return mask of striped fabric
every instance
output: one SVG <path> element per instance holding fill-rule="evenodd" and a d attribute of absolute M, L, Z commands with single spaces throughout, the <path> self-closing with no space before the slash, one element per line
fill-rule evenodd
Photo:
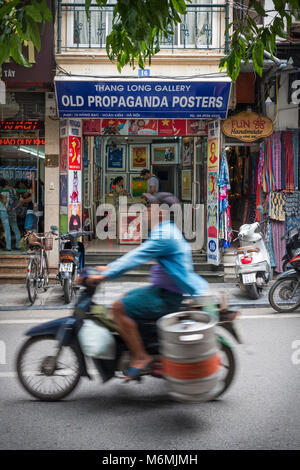
<path fill-rule="evenodd" d="M 273 246 L 276 263 L 275 271 L 279 273 L 283 271 L 282 267 L 283 261 L 282 263 L 282 259 L 285 253 L 285 240 L 281 240 L 282 237 L 285 236 L 285 223 L 283 222 L 276 221 L 272 221 L 272 236 Z"/>

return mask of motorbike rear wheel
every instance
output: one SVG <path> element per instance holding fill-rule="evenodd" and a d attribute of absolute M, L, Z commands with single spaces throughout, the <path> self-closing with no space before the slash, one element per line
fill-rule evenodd
<path fill-rule="evenodd" d="M 280 313 L 287 313 L 295 311 L 300 305 L 300 284 L 297 278 L 284 278 L 276 281 L 271 288 L 269 292 L 269 301 L 273 309 Z M 293 294 L 297 286 L 297 289 L 294 296 Z"/>
<path fill-rule="evenodd" d="M 34 397 L 44 401 L 56 401 L 64 398 L 72 392 L 79 382 L 80 376 L 80 360 L 78 352 L 74 345 L 64 346 L 57 360 L 55 360 L 57 343 L 55 336 L 47 335 L 29 338 L 23 345 L 17 356 L 16 366 L 18 379 L 27 392 Z"/>
<path fill-rule="evenodd" d="M 260 292 L 256 284 L 248 284 L 250 285 L 245 285 L 246 292 L 250 299 L 256 300 L 259 299 L 260 295 Z"/>
<path fill-rule="evenodd" d="M 63 283 L 63 287 L 64 293 L 65 303 L 68 304 L 71 302 L 73 296 L 73 292 L 72 279 L 64 279 Z"/>

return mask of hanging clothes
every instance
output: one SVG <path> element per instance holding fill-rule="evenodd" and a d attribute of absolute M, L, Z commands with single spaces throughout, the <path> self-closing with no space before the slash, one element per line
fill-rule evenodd
<path fill-rule="evenodd" d="M 276 221 L 272 221 L 272 232 L 274 252 L 276 263 L 276 265 L 275 270 L 279 273 L 283 271 L 282 267 L 283 263 L 282 259 L 285 253 L 285 245 L 286 243 L 284 238 L 282 241 L 282 237 L 286 236 L 285 235 L 285 223 L 283 222 Z"/>
<path fill-rule="evenodd" d="M 285 211 L 284 209 L 285 205 L 285 201 L 284 194 L 280 192 L 271 192 L 270 195 L 269 213 L 269 217 L 274 220 L 281 221 L 285 221 Z"/>
<path fill-rule="evenodd" d="M 281 132 L 276 131 L 273 135 L 272 142 L 273 149 L 272 147 L 273 157 L 274 177 L 275 189 L 280 190 L 281 188 Z"/>
<path fill-rule="evenodd" d="M 299 217 L 300 215 L 300 191 L 296 191 L 292 193 L 288 193 L 284 194 L 284 208 L 285 212 L 288 217 L 294 216 Z"/>
<path fill-rule="evenodd" d="M 231 187 L 230 184 L 229 167 L 225 151 L 221 157 L 219 174 L 218 178 L 219 194 L 219 237 L 222 241 L 222 245 L 225 249 L 231 245 L 232 235 L 232 230 L 230 210 L 229 201 L 228 202 L 229 191 Z"/>
<path fill-rule="evenodd" d="M 288 131 L 284 133 L 284 140 L 285 162 L 286 184 L 286 191 L 290 192 L 295 190 L 294 189 L 294 169 L 293 164 L 294 166 L 293 145 L 293 132 L 289 131 Z"/>

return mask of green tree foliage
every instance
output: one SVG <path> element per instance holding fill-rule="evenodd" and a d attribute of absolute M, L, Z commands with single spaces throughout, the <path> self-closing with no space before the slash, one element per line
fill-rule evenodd
<path fill-rule="evenodd" d="M 29 68 L 31 65 L 23 54 L 23 45 L 30 41 L 34 44 L 35 48 L 39 51 L 41 46 L 40 39 L 41 29 L 45 21 L 52 21 L 52 14 L 48 7 L 45 0 L 33 0 L 29 1 L 23 0 L 0 0 L 0 65 L 12 58 L 16 63 Z"/>
<path fill-rule="evenodd" d="M 169 40 L 174 33 L 175 26 L 183 21 L 181 16 L 186 13 L 188 4 L 195 3 L 190 0 L 117 0 L 113 13 L 113 24 L 111 33 L 107 36 L 106 45 L 107 53 L 110 60 L 116 63 L 119 71 L 126 65 L 133 67 L 137 64 L 140 68 L 144 68 L 147 63 L 151 64 L 152 57 L 159 52 L 162 39 Z M 229 52 L 220 61 L 221 70 L 225 69 L 230 77 L 235 81 L 239 74 L 241 63 L 248 63 L 251 59 L 256 72 L 261 76 L 264 63 L 264 50 L 274 55 L 276 48 L 276 37 L 286 38 L 286 26 L 290 28 L 293 16 L 298 17 L 300 6 L 300 0 L 273 0 L 275 10 L 266 11 L 263 6 L 263 2 L 259 0 L 250 0 L 241 19 L 235 21 L 228 26 L 226 33 L 229 39 Z M 52 15 L 46 4 L 46 0 L 0 0 L 0 68 L 3 63 L 11 58 L 20 64 L 29 67 L 29 63 L 22 53 L 22 45 L 28 41 L 32 41 L 36 49 L 40 51 L 40 38 L 41 28 L 45 21 L 52 21 Z M 270 13 L 274 13 L 272 21 L 267 25 L 259 25 L 257 20 L 260 16 L 266 18 Z M 109 0 L 95 0 L 100 8 L 104 8 L 109 4 Z M 93 0 L 85 0 L 86 14 L 89 21 L 89 11 Z M 233 6 L 241 7 L 239 0 L 234 0 Z"/>
<path fill-rule="evenodd" d="M 221 59 L 220 64 L 221 70 L 226 69 L 228 75 L 234 80 L 236 80 L 240 72 L 241 63 L 247 64 L 251 59 L 255 71 L 261 76 L 263 71 L 264 61 L 264 51 L 269 52 L 273 58 L 276 48 L 276 38 L 288 38 L 286 30 L 291 28 L 292 18 L 299 18 L 300 0 L 273 0 L 274 8 L 268 11 L 262 6 L 263 2 L 258 0 L 250 0 L 248 5 L 244 12 L 243 17 L 239 20 L 235 21 L 229 25 L 226 32 L 229 33 L 229 51 L 227 55 Z M 260 17 L 267 18 L 266 25 L 260 25 L 258 20 Z"/>

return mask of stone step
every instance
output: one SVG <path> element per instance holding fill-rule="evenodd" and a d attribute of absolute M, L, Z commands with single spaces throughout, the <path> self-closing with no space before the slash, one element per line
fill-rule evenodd
<path fill-rule="evenodd" d="M 193 265 L 194 271 L 200 274 L 203 272 L 223 272 L 223 265 L 221 264 L 218 266 L 213 265 L 205 263 L 200 263 L 194 262 Z M 155 262 L 149 262 L 138 267 L 138 270 L 144 273 L 149 273 L 152 266 L 156 264 Z M 110 263 L 99 263 L 98 260 L 94 260 L 86 259 L 85 264 L 87 266 L 94 267 L 92 266 L 102 265 L 106 265 Z"/>
<path fill-rule="evenodd" d="M 28 255 L 0 255 L 0 268 L 4 265 L 23 266 L 27 266 L 29 257 Z"/>
<path fill-rule="evenodd" d="M 133 270 L 124 274 L 123 276 L 116 279 L 108 280 L 111 282 L 117 283 L 120 282 L 145 282 L 145 283 L 149 282 L 149 277 L 147 273 L 142 271 L 134 270 Z M 211 272 L 207 271 L 209 272 L 202 272 L 197 274 L 199 274 L 210 283 L 220 283 L 224 282 L 224 273 L 222 272 Z"/>

